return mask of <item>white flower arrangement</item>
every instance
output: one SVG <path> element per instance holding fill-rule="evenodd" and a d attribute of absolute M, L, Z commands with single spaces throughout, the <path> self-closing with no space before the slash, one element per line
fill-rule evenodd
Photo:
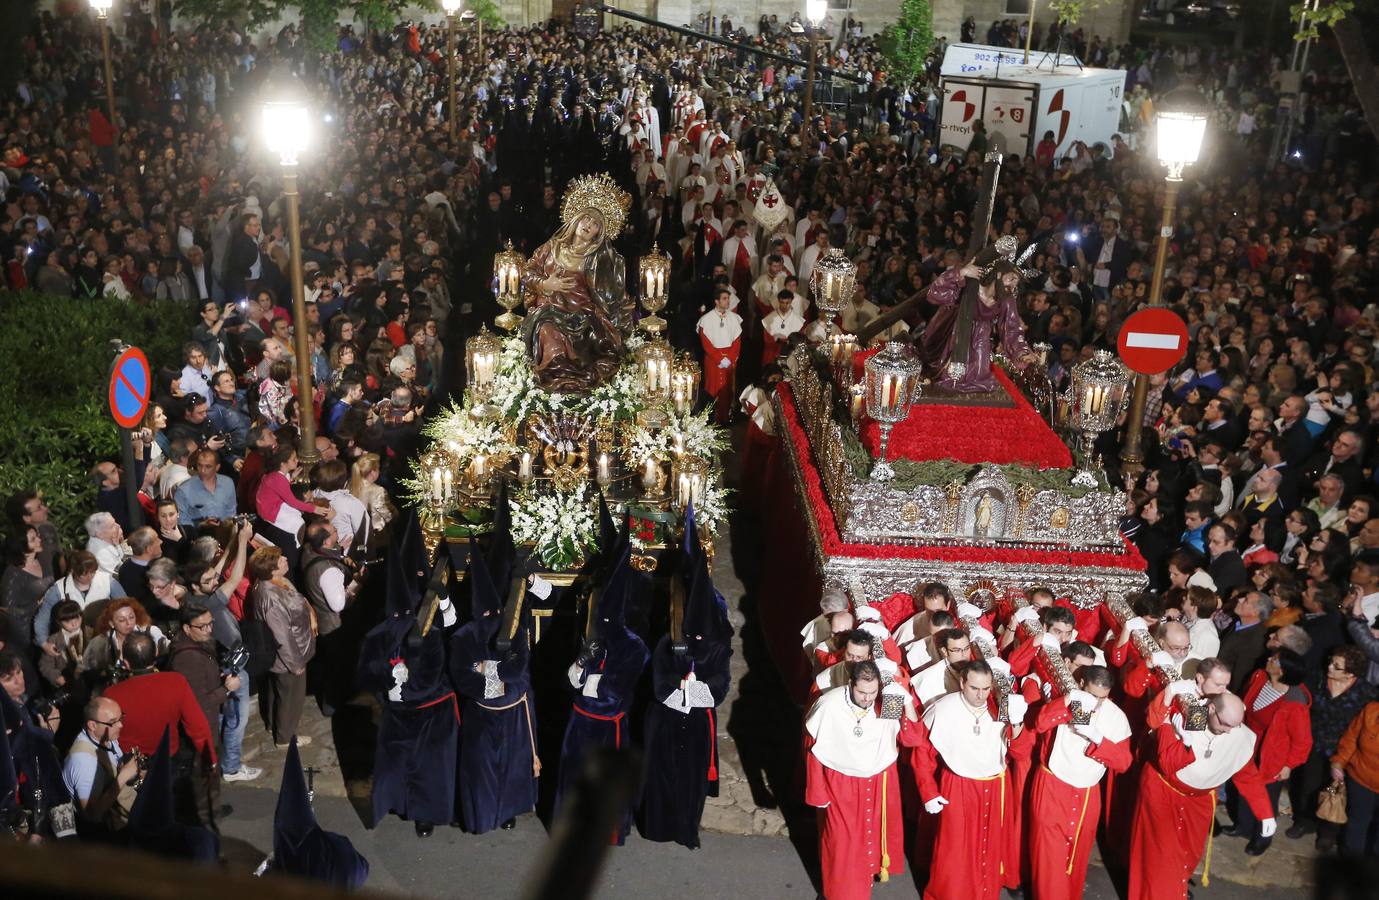
<path fill-rule="evenodd" d="M 547 412 L 551 409 L 550 395 L 537 386 L 528 360 L 524 342 L 520 334 L 515 334 L 503 340 L 495 375 L 491 402 L 501 409 L 504 417 L 519 422 L 525 421 L 530 414 Z"/>
<path fill-rule="evenodd" d="M 535 553 L 545 565 L 556 571 L 572 568 L 597 546 L 596 517 L 586 487 L 581 486 L 570 492 L 519 493 L 513 500 L 511 508 L 511 531 L 514 542 L 532 544 Z"/>
<path fill-rule="evenodd" d="M 687 413 L 681 416 L 673 417 L 670 425 L 663 430 L 669 448 L 685 454 L 702 458 L 713 463 L 727 446 L 726 431 L 710 423 L 711 408 L 707 407 L 698 413 Z"/>
<path fill-rule="evenodd" d="M 468 409 L 452 402 L 450 406 L 430 421 L 423 429 L 423 434 L 437 443 L 458 460 L 461 467 L 466 466 L 477 454 L 489 457 L 510 455 L 516 452 L 516 448 L 508 439 L 505 419 L 501 417 L 479 419 L 470 414 Z"/>
<path fill-rule="evenodd" d="M 715 472 L 706 482 L 702 495 L 695 509 L 696 525 L 702 525 L 712 535 L 716 535 L 721 527 L 727 522 L 729 512 L 727 502 L 729 489 L 723 486 L 720 472 Z"/>

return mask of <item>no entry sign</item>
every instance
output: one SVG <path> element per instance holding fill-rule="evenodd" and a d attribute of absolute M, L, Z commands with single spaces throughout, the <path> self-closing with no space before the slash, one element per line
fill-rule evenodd
<path fill-rule="evenodd" d="M 1167 371 L 1183 358 L 1187 348 L 1188 334 L 1186 324 L 1177 313 L 1164 307 L 1149 307 L 1134 313 L 1122 325 L 1118 340 L 1118 351 L 1125 364 L 1135 372 L 1146 375 L 1154 375 Z"/>
<path fill-rule="evenodd" d="M 127 348 L 118 355 L 112 367 L 109 381 L 108 398 L 112 416 L 118 425 L 131 430 L 139 425 L 148 406 L 151 389 L 151 381 L 149 365 L 144 353 L 137 348 Z"/>

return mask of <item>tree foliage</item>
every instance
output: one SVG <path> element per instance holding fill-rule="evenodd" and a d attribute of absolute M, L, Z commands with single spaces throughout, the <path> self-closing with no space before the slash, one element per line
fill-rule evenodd
<path fill-rule="evenodd" d="M 897 22 L 886 27 L 881 36 L 881 49 L 898 81 L 907 81 L 919 78 L 926 69 L 928 56 L 934 41 L 931 5 L 928 0 L 902 0 L 900 16 Z"/>
<path fill-rule="evenodd" d="M 191 329 L 192 317 L 186 306 L 167 301 L 146 306 L 109 299 L 71 299 L 24 292 L 6 294 L 0 308 L 0 407 L 7 411 L 0 419 L 0 498 L 22 488 L 42 489 L 49 504 L 53 522 L 66 539 L 80 538 L 81 522 L 94 508 L 95 485 L 86 477 L 91 465 L 118 454 L 118 433 L 107 409 L 106 386 L 113 355 L 109 341 L 119 338 L 142 348 L 153 366 L 180 361 L 180 347 Z"/>

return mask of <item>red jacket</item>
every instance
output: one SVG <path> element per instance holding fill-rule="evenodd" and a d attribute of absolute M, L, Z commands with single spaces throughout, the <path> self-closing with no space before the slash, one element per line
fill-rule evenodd
<path fill-rule="evenodd" d="M 154 672 L 131 677 L 108 688 L 103 696 L 118 702 L 124 717 L 124 727 L 120 737 L 121 745 L 128 749 L 136 748 L 150 757 L 156 752 L 165 729 L 170 732 L 169 752 L 174 755 L 180 746 L 179 733 L 184 732 L 198 750 L 204 753 L 212 763 L 216 762 L 215 745 L 208 721 L 187 680 L 182 674 L 174 672 Z"/>
<path fill-rule="evenodd" d="M 1312 748 L 1312 735 L 1310 725 L 1311 692 L 1301 685 L 1291 687 L 1283 697 L 1260 710 L 1254 710 L 1253 705 L 1262 687 L 1268 680 L 1267 672 L 1259 670 L 1252 674 L 1243 697 L 1246 708 L 1245 724 L 1258 735 L 1255 760 L 1261 776 L 1267 783 L 1279 780 L 1278 775 L 1284 767 L 1297 768 L 1305 763 Z"/>

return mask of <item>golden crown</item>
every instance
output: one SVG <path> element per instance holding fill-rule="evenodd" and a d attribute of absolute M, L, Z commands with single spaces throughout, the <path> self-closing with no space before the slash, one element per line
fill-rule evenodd
<path fill-rule="evenodd" d="M 616 185 L 614 180 L 605 173 L 579 177 L 572 181 L 563 198 L 561 213 L 562 222 L 567 225 L 586 210 L 596 212 L 602 219 L 610 240 L 616 237 L 623 229 L 631 203 L 631 196 Z"/>

